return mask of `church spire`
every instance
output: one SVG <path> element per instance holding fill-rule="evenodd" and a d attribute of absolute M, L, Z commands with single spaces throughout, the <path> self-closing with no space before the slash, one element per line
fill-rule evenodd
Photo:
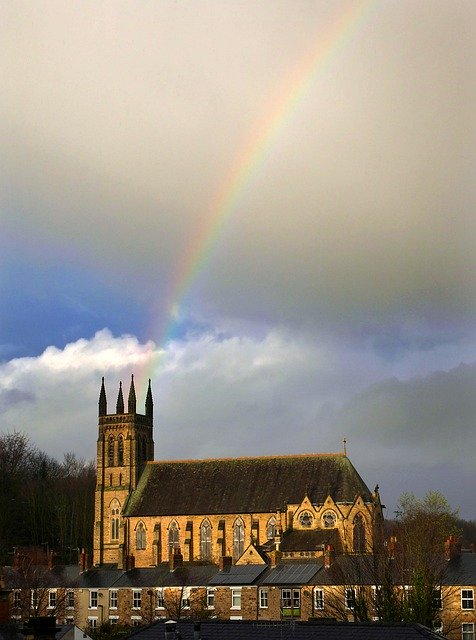
<path fill-rule="evenodd" d="M 151 380 L 149 379 L 148 387 L 145 404 L 145 408 L 146 416 L 152 418 L 153 416 L 153 403 L 151 387 Z"/>
<path fill-rule="evenodd" d="M 132 373 L 130 387 L 128 399 L 128 413 L 136 413 L 136 397 L 134 383 L 134 376 Z"/>
<path fill-rule="evenodd" d="M 107 403 L 105 389 L 104 381 L 104 377 L 102 377 L 102 381 L 99 398 L 99 416 L 102 416 L 107 415 Z"/>
<path fill-rule="evenodd" d="M 124 412 L 124 403 L 122 389 L 122 382 L 120 382 L 119 386 L 118 399 L 117 397 L 116 412 L 118 414 L 123 414 Z"/>

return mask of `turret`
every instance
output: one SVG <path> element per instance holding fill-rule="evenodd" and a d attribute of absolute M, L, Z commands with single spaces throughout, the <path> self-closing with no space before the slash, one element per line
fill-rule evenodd
<path fill-rule="evenodd" d="M 102 381 L 100 393 L 99 398 L 99 416 L 102 416 L 107 415 L 107 403 L 105 390 L 104 377 L 102 377 Z"/>
<path fill-rule="evenodd" d="M 136 397 L 134 383 L 134 376 L 132 373 L 130 387 L 128 399 L 128 413 L 136 413 Z"/>
<path fill-rule="evenodd" d="M 122 382 L 120 382 L 119 385 L 119 389 L 116 407 L 116 414 L 123 414 L 124 412 L 124 404 L 122 388 Z"/>
<path fill-rule="evenodd" d="M 151 387 L 151 380 L 149 379 L 148 387 L 145 404 L 145 415 L 151 419 L 153 418 L 153 403 Z"/>

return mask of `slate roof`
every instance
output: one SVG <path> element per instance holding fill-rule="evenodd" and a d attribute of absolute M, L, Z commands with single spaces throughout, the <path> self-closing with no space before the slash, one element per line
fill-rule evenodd
<path fill-rule="evenodd" d="M 263 573 L 267 569 L 267 565 L 251 565 L 235 565 L 226 568 L 214 575 L 210 581 L 210 585 L 248 585 L 253 583 L 259 575 Z"/>
<path fill-rule="evenodd" d="M 341 544 L 339 535 L 336 529 L 330 529 L 326 530 L 319 529 L 315 530 L 292 530 L 284 533 L 280 546 L 280 550 L 284 552 L 295 551 L 309 551 L 322 550 L 323 545 L 332 544 L 336 551 L 340 551 Z"/>
<path fill-rule="evenodd" d="M 295 562 L 281 563 L 274 567 L 269 569 L 269 571 L 260 578 L 259 583 L 264 585 L 268 584 L 281 585 L 298 585 L 307 584 L 320 569 L 323 565 L 321 558 L 316 562 L 311 562 L 299 563 Z"/>
<path fill-rule="evenodd" d="M 282 509 L 285 504 L 299 504 L 307 494 L 312 503 L 323 503 L 329 494 L 337 502 L 352 502 L 359 494 L 367 503 L 372 500 L 370 491 L 345 454 L 304 454 L 305 455 L 248 458 L 153 462 L 147 463 L 137 488 L 127 503 L 125 511 L 125 516 L 186 515 L 240 513 L 267 513 Z"/>
<path fill-rule="evenodd" d="M 476 553 L 465 553 L 463 552 L 448 562 L 447 570 L 445 573 L 444 584 L 451 585 L 461 585 L 476 586 Z"/>
<path fill-rule="evenodd" d="M 441 640 L 445 637 L 421 625 L 414 623 L 354 623 L 318 621 L 314 622 L 268 621 L 215 621 L 201 621 L 200 630 L 200 637 L 204 640 L 284 640 L 288 639 L 299 640 L 423 640 Z M 125 640 L 165 640 L 165 621 L 157 621 L 156 622 L 127 636 Z M 181 620 L 177 624 L 177 630 L 183 640 L 194 640 L 194 622 Z"/>
<path fill-rule="evenodd" d="M 194 586 L 204 586 L 208 585 L 211 579 L 217 572 L 217 566 L 212 564 L 187 563 L 170 572 L 169 563 L 162 563 L 156 567 L 135 569 L 123 573 L 114 584 L 114 588 L 128 587 L 135 588 L 139 588 L 155 586 L 181 586 L 185 585 Z"/>

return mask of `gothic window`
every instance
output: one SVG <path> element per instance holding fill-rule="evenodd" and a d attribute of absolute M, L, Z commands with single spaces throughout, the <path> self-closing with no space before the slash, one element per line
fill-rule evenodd
<path fill-rule="evenodd" d="M 302 527 L 308 528 L 312 526 L 313 522 L 313 518 L 312 514 L 308 511 L 303 511 L 299 516 L 299 522 Z"/>
<path fill-rule="evenodd" d="M 146 531 L 143 523 L 141 522 L 140 521 L 136 529 L 136 549 L 139 550 L 145 550 L 146 548 Z"/>
<path fill-rule="evenodd" d="M 267 525 L 267 540 L 271 540 L 275 537 L 276 533 L 276 519 L 275 517 L 271 517 L 268 522 Z"/>
<path fill-rule="evenodd" d="M 358 514 L 354 519 L 353 524 L 353 548 L 354 552 L 365 552 L 366 548 L 366 537 L 364 520 L 362 515 Z"/>
<path fill-rule="evenodd" d="M 114 464 L 114 436 L 110 435 L 108 439 L 108 466 L 113 466 Z"/>
<path fill-rule="evenodd" d="M 244 525 L 241 519 L 238 519 L 235 523 L 234 527 L 233 538 L 233 555 L 235 559 L 239 558 L 243 554 L 244 550 L 244 537 L 245 539 Z"/>
<path fill-rule="evenodd" d="M 177 523 L 174 521 L 169 525 L 168 538 L 169 553 L 171 554 L 173 553 L 173 549 L 179 547 L 179 531 Z"/>
<path fill-rule="evenodd" d="M 200 528 L 200 552 L 202 560 L 211 560 L 211 526 L 208 520 L 205 520 L 202 524 Z"/>
<path fill-rule="evenodd" d="M 322 521 L 325 528 L 333 528 L 335 527 L 337 518 L 335 513 L 332 511 L 327 511 L 323 514 L 322 519 Z"/>
<path fill-rule="evenodd" d="M 111 540 L 119 540 L 119 526 L 120 506 L 119 502 L 115 499 L 111 504 Z"/>
<path fill-rule="evenodd" d="M 121 466 L 124 464 L 124 443 L 123 436 L 119 434 L 118 441 L 118 465 Z"/>
<path fill-rule="evenodd" d="M 144 462 L 147 460 L 147 446 L 146 439 L 144 438 L 142 438 L 141 443 L 141 461 Z"/>

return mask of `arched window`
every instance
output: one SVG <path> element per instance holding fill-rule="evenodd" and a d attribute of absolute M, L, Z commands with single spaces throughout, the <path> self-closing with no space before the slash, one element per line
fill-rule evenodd
<path fill-rule="evenodd" d="M 141 461 L 144 462 L 147 460 L 147 445 L 146 438 L 142 438 L 141 443 Z"/>
<path fill-rule="evenodd" d="M 120 505 L 117 500 L 113 500 L 111 504 L 111 510 L 110 514 L 111 522 L 111 540 L 118 540 L 119 538 Z"/>
<path fill-rule="evenodd" d="M 108 466 L 113 466 L 114 464 L 114 436 L 110 435 L 108 439 Z"/>
<path fill-rule="evenodd" d="M 354 519 L 353 524 L 353 548 L 354 552 L 366 552 L 366 539 L 365 524 L 362 515 L 358 514 Z"/>
<path fill-rule="evenodd" d="M 211 560 L 211 526 L 208 520 L 205 520 L 202 524 L 200 528 L 200 552 L 202 560 Z"/>
<path fill-rule="evenodd" d="M 245 539 L 244 525 L 242 520 L 238 519 L 235 523 L 234 527 L 233 538 L 233 555 L 236 561 L 243 553 L 244 551 L 244 537 Z"/>
<path fill-rule="evenodd" d="M 119 434 L 118 441 L 118 465 L 121 466 L 124 464 L 124 445 L 123 436 Z"/>
<path fill-rule="evenodd" d="M 136 549 L 139 550 L 145 550 L 146 548 L 146 531 L 143 523 L 141 522 L 140 521 L 136 529 Z"/>
<path fill-rule="evenodd" d="M 168 534 L 168 538 L 169 554 L 173 554 L 173 549 L 180 546 L 179 541 L 179 531 L 177 523 L 174 520 L 169 527 Z"/>
<path fill-rule="evenodd" d="M 276 519 L 275 517 L 271 517 L 268 521 L 267 526 L 267 539 L 270 540 L 274 539 L 274 538 L 276 534 Z"/>

